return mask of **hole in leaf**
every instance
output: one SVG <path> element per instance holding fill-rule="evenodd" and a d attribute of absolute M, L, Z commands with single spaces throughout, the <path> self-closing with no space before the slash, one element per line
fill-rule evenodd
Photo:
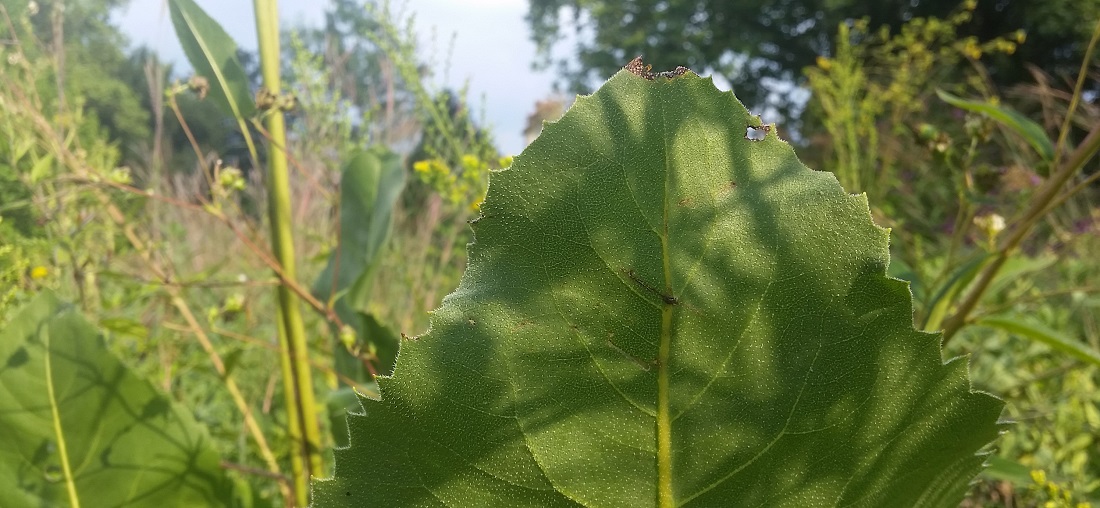
<path fill-rule="evenodd" d="M 765 139 L 767 134 L 770 130 L 770 126 L 766 125 L 762 126 L 750 126 L 746 126 L 746 133 L 745 138 L 751 141 L 760 141 Z"/>

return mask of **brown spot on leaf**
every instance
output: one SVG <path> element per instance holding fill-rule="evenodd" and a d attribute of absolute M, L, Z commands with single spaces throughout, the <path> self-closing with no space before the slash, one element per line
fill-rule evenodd
<path fill-rule="evenodd" d="M 626 70 L 640 77 L 650 80 L 655 79 L 651 71 L 652 66 L 644 63 L 640 55 L 630 61 L 624 68 Z"/>
<path fill-rule="evenodd" d="M 683 66 L 677 66 L 674 70 L 657 72 L 657 73 L 652 72 L 652 66 L 644 63 L 641 56 L 637 56 L 626 65 L 624 69 L 638 76 L 648 80 L 654 80 L 658 77 L 662 77 L 668 79 L 672 79 L 680 76 L 686 73 L 689 69 Z"/>

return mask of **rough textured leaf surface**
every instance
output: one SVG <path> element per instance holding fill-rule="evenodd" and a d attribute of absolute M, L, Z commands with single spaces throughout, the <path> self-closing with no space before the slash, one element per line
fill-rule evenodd
<path fill-rule="evenodd" d="M 694 506 L 955 506 L 983 461 L 977 453 L 996 437 L 1001 401 L 970 390 L 966 361 L 941 362 L 938 336 L 913 330 L 910 295 L 906 283 L 886 277 L 888 233 L 872 223 L 865 197 L 846 194 L 831 174 L 808 170 L 772 129 L 761 142 L 745 139 L 746 126 L 761 126 L 734 97 L 694 74 L 641 76 L 623 71 L 591 96 L 583 97 L 504 170 L 493 174 L 461 284 L 433 316 L 429 333 L 403 343 L 393 378 L 380 379 L 381 401 L 363 399 L 365 414 L 350 416 L 351 447 L 337 450 L 335 478 L 313 483 L 317 506 L 588 506 L 597 507 Z"/>
<path fill-rule="evenodd" d="M 219 467 L 219 460 L 205 433 L 187 412 L 179 409 L 146 382 L 137 378 L 106 350 L 100 336 L 77 312 L 58 303 L 52 295 L 44 294 L 26 307 L 0 332 L 0 506 L 7 508 L 61 506 L 103 507 L 153 507 L 234 506 L 233 484 Z"/>

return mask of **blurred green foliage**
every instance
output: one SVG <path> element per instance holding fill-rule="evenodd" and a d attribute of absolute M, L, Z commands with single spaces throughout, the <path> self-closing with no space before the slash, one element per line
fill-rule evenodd
<path fill-rule="evenodd" d="M 986 40 L 970 35 L 973 18 L 981 15 L 974 2 L 965 2 L 948 18 L 914 18 L 894 29 L 877 28 L 865 19 L 841 24 L 834 39 L 836 46 L 804 70 L 812 97 L 801 125 L 806 145 L 800 154 L 809 165 L 832 170 L 849 191 L 867 192 L 876 222 L 892 228 L 892 274 L 910 281 L 916 302 L 915 321 L 929 330 L 938 330 L 997 250 L 1003 232 L 1018 225 L 1021 212 L 1049 174 L 1052 154 L 1037 148 L 1052 147 L 1071 95 L 1042 86 L 1001 88 L 988 64 L 1032 45 L 1031 34 L 1016 32 Z M 1095 442 L 1100 404 L 1095 387 L 1099 369 L 1088 359 L 1100 349 L 1100 329 L 1096 320 L 1100 266 L 1089 253 L 1100 247 L 1100 211 L 1096 189 L 1087 189 L 1051 212 L 1018 251 L 1014 251 L 974 313 L 975 321 L 1018 315 L 1059 334 L 1064 343 L 1040 342 L 1033 336 L 1008 327 L 968 326 L 947 349 L 946 356 L 971 352 L 974 383 L 1007 399 L 1006 418 L 1015 422 L 994 451 L 1001 459 L 1050 476 L 1041 482 L 1025 478 L 1014 484 L 991 478 L 974 492 L 968 506 L 1002 506 L 1005 502 L 1047 506 L 1070 506 L 1095 500 L 1100 493 L 1100 473 Z M 1079 109 L 1074 123 L 1087 131 L 1100 120 L 1091 108 Z M 1035 122 L 1015 112 L 1015 108 L 1038 112 Z M 1095 170 L 1095 163 L 1076 179 L 1080 182 Z M 1034 69 L 1036 79 L 1045 80 L 1043 72 Z M 1018 97 L 1010 106 L 1004 96 Z M 957 97 L 983 97 L 965 101 Z"/>

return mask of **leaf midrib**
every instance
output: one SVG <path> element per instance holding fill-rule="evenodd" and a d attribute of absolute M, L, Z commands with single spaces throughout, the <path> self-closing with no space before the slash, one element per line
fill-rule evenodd
<path fill-rule="evenodd" d="M 672 486 L 671 434 L 670 394 L 669 365 L 673 305 L 663 302 L 661 307 L 662 319 L 657 364 L 658 376 L 656 430 L 657 436 L 657 468 L 658 480 L 657 485 L 658 493 L 657 504 L 659 508 L 673 508 L 675 504 Z M 662 103 L 661 121 L 665 164 L 663 192 L 662 221 L 660 234 L 662 263 L 664 279 L 664 294 L 671 295 L 672 283 L 668 241 L 669 209 L 669 186 L 670 170 L 667 126 L 664 121 L 663 101 Z"/>
<path fill-rule="evenodd" d="M 62 471 L 71 508 L 80 508 L 79 498 L 69 460 L 66 441 L 63 431 L 59 407 L 57 401 L 53 382 L 51 357 L 52 355 L 50 342 L 51 332 L 48 324 L 43 326 L 44 360 L 45 378 L 49 405 L 60 458 Z"/>
<path fill-rule="evenodd" d="M 192 18 L 190 14 L 181 9 L 180 12 L 196 42 L 210 66 L 211 70 L 224 93 L 227 99 L 228 104 L 232 110 L 234 117 L 240 120 L 242 116 L 237 99 L 230 88 L 228 80 L 222 73 L 204 39 L 199 32 L 196 23 Z"/>

